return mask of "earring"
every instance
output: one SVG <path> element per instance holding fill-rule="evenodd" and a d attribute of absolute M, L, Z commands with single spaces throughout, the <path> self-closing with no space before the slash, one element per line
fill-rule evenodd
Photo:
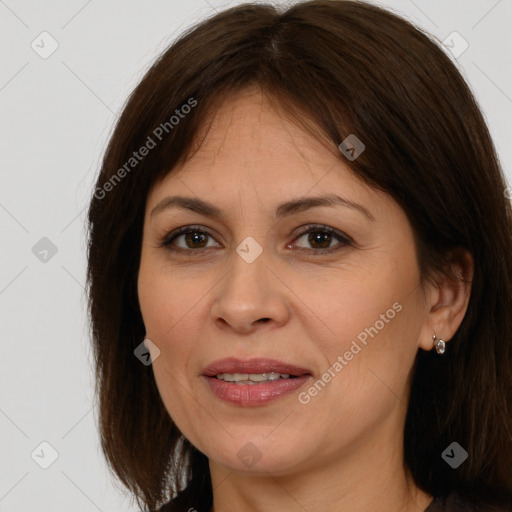
<path fill-rule="evenodd" d="M 441 339 L 437 340 L 437 338 L 435 334 L 433 336 L 433 341 L 436 351 L 438 354 L 442 354 L 444 353 L 446 349 L 446 345 L 445 341 Z"/>

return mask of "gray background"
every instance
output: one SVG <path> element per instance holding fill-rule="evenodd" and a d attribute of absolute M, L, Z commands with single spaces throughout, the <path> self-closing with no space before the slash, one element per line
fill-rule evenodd
<path fill-rule="evenodd" d="M 0 512 L 36 511 L 138 511 L 109 474 L 100 451 L 92 400 L 94 387 L 85 310 L 85 214 L 99 162 L 114 123 L 126 99 L 153 60 L 184 29 L 221 8 L 241 3 L 210 0 L 171 1 L 70 1 L 0 0 L 0 225 L 2 240 L 0 275 L 1 348 L 4 355 L 0 364 Z M 457 59 L 458 65 L 470 84 L 486 116 L 505 171 L 510 177 L 512 160 L 512 74 L 510 65 L 512 0 L 391 0 L 380 3 L 401 13 L 443 41 L 456 30 L 470 46 Z M 52 449 L 39 443 L 48 442 L 59 455 L 46 470 L 40 466 L 52 463 Z M 57 50 L 47 57 L 53 39 L 40 33 L 47 31 L 58 44 Z M 452 37 L 455 52 L 464 48 Z"/>

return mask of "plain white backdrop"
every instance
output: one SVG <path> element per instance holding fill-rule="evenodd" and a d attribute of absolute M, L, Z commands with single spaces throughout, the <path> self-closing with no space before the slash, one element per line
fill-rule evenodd
<path fill-rule="evenodd" d="M 0 512 L 96 512 L 128 512 L 138 510 L 108 472 L 100 449 L 93 403 L 94 383 L 85 304 L 85 217 L 99 164 L 113 125 L 128 96 L 156 57 L 187 27 L 223 8 L 243 3 L 211 0 L 152 0 L 148 1 L 80 0 L 66 1 L 0 0 L 0 227 L 1 231 L 0 270 L 0 330 L 2 355 L 0 373 Z M 512 0 L 389 0 L 378 3 L 399 12 L 453 48 L 454 59 L 472 88 L 484 112 L 509 182 L 512 171 L 512 52 Z"/>

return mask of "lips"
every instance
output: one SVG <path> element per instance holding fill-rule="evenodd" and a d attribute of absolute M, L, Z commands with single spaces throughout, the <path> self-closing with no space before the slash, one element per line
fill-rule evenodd
<path fill-rule="evenodd" d="M 283 399 L 308 384 L 313 377 L 311 372 L 307 369 L 294 365 L 273 359 L 263 358 L 255 358 L 243 360 L 232 357 L 215 361 L 203 369 L 201 378 L 213 395 L 225 403 L 240 407 L 251 407 L 264 406 L 279 399 Z M 271 374 L 287 374 L 290 378 L 280 378 L 258 382 L 238 381 L 224 381 L 225 375 L 220 379 L 216 376 L 220 374 L 236 374 L 240 377 L 246 374 Z"/>
<path fill-rule="evenodd" d="M 254 358 L 245 360 L 241 360 L 236 358 L 231 357 L 215 361 L 202 370 L 202 375 L 209 377 L 224 373 L 257 374 L 268 373 L 273 372 L 298 377 L 308 375 L 312 375 L 308 369 L 303 368 L 277 360 L 265 358 Z"/>

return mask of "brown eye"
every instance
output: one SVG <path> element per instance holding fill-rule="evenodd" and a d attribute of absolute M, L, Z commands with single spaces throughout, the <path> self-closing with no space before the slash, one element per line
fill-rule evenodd
<path fill-rule="evenodd" d="M 313 248 L 321 248 L 321 249 L 329 247 L 333 237 L 330 233 L 319 231 L 312 231 L 308 233 L 307 241 L 311 244 Z"/>
<path fill-rule="evenodd" d="M 204 230 L 191 227 L 184 227 L 166 236 L 162 242 L 162 246 L 168 247 L 173 250 L 193 250 L 209 248 L 214 246 L 208 246 L 208 239 L 213 237 L 211 234 Z M 179 244 L 175 242 L 178 240 L 182 240 Z"/>
<path fill-rule="evenodd" d="M 341 248 L 353 244 L 350 238 L 342 233 L 327 226 L 315 226 L 309 229 L 298 236 L 296 240 L 300 240 L 302 238 L 306 238 L 306 243 L 310 245 L 311 249 L 300 247 L 302 249 L 311 252 L 327 252 Z M 332 245 L 330 244 L 337 239 L 340 243 Z"/>
<path fill-rule="evenodd" d="M 207 241 L 208 234 L 196 231 L 192 231 L 185 234 L 183 234 L 185 243 L 189 248 L 194 248 L 198 247 L 202 248 L 206 245 Z"/>
<path fill-rule="evenodd" d="M 185 226 L 167 235 L 161 242 L 161 246 L 176 252 L 200 253 L 204 250 L 221 246 L 218 244 L 208 245 L 209 239 L 214 240 L 212 234 L 198 226 Z M 299 251 L 306 251 L 313 254 L 321 254 L 334 251 L 353 244 L 351 238 L 336 230 L 327 226 L 318 225 L 310 227 L 296 238 L 297 241 L 307 236 L 306 243 L 309 244 L 310 248 L 298 246 Z M 286 247 L 293 248 L 293 244 L 290 244 Z M 338 240 L 338 243 L 332 243 Z"/>

